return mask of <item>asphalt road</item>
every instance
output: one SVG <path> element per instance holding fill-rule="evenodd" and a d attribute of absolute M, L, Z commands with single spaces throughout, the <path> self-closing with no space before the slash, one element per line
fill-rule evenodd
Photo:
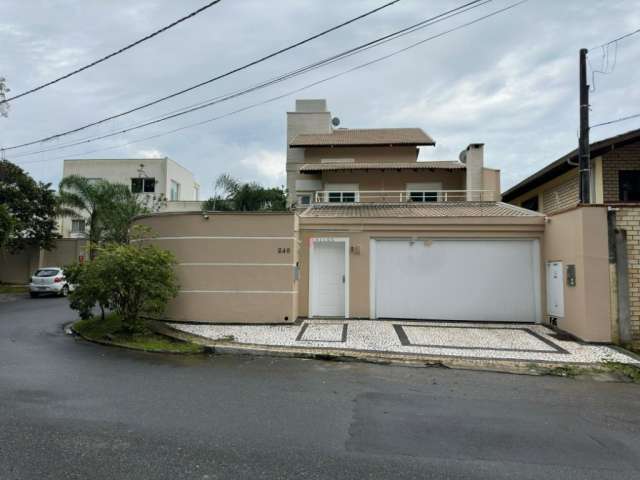
<path fill-rule="evenodd" d="M 538 479 L 564 478 L 587 479 L 640 479 L 640 386 L 429 368 L 411 368 L 287 359 L 197 356 L 187 357 L 146 354 L 88 344 L 63 334 L 63 324 L 74 318 L 64 299 L 46 298 L 0 303 L 0 479 L 276 479 L 280 478 L 389 479 Z"/>

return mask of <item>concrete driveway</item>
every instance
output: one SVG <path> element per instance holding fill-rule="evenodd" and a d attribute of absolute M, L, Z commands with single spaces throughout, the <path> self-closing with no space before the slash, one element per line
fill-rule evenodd
<path fill-rule="evenodd" d="M 0 305 L 0 479 L 263 479 L 286 478 L 313 479 L 525 479 L 556 478 L 636 480 L 640 474 L 640 388 L 636 385 L 599 383 L 551 377 L 536 377 L 430 368 L 411 368 L 291 359 L 201 356 L 187 357 L 139 353 L 76 341 L 63 333 L 63 324 L 74 318 L 64 299 L 21 300 Z"/>
<path fill-rule="evenodd" d="M 237 344 L 308 349 L 320 349 L 418 356 L 429 358 L 454 358 L 478 360 L 564 364 L 595 364 L 610 361 L 640 365 L 639 358 L 613 347 L 578 342 L 562 336 L 542 325 L 469 323 L 455 322 L 427 322 L 347 320 L 306 320 L 297 325 L 205 325 L 171 324 L 172 328 L 212 340 L 231 339 Z"/>

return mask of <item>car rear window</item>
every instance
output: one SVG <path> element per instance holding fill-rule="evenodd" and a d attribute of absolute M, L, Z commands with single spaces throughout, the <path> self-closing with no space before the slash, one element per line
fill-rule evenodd
<path fill-rule="evenodd" d="M 55 276 L 59 273 L 59 269 L 43 269 L 36 271 L 35 276 L 38 277 L 51 277 Z"/>

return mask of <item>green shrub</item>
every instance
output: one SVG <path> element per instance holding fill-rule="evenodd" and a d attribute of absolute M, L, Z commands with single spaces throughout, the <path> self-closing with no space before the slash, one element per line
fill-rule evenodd
<path fill-rule="evenodd" d="M 144 317 L 162 315 L 169 300 L 177 295 L 178 289 L 175 271 L 175 259 L 171 253 L 154 246 L 136 243 L 123 245 L 117 244 L 109 244 L 98 249 L 96 258 L 85 264 L 68 267 L 65 272 L 70 282 L 76 286 L 70 297 L 70 306 L 79 311 L 81 318 L 88 318 L 92 309 L 97 305 L 101 308 L 104 317 L 104 309 L 111 309 L 121 318 L 123 331 L 132 333 L 144 330 Z"/>

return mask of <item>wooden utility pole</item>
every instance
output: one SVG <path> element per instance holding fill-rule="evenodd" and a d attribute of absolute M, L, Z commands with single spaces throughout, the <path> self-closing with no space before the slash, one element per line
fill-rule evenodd
<path fill-rule="evenodd" d="M 578 155 L 580 190 L 580 199 L 581 203 L 590 203 L 590 168 L 591 164 L 590 155 L 589 126 L 589 86 L 587 82 L 587 62 L 586 58 L 588 50 L 583 48 L 579 51 L 580 75 L 580 92 L 579 96 L 580 124 L 580 131 Z"/>

